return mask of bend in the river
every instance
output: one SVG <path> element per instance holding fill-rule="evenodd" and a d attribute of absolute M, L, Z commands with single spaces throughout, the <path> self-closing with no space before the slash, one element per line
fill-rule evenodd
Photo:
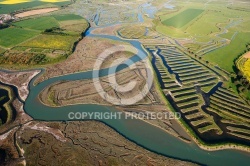
<path fill-rule="evenodd" d="M 99 120 L 101 121 L 114 129 L 128 139 L 149 150 L 163 155 L 175 158 L 213 166 L 220 165 L 234 166 L 239 164 L 244 165 L 248 165 L 250 161 L 250 155 L 236 150 L 223 150 L 210 152 L 199 148 L 196 144 L 184 142 L 161 129 L 151 125 L 141 120 L 131 119 L 114 119 L 110 120 Z M 59 81 L 68 80 L 92 79 L 92 71 L 88 71 L 86 72 L 77 73 L 51 78 L 44 81 L 35 86 L 33 84 L 36 77 L 30 82 L 30 93 L 25 103 L 25 111 L 32 117 L 37 120 L 52 121 L 68 121 L 70 120 L 68 116 L 69 112 L 104 112 L 117 111 L 111 107 L 89 104 L 84 104 L 72 105 L 61 107 L 49 107 L 41 103 L 38 96 L 41 91 L 48 86 Z M 97 35 L 91 34 L 92 28 L 85 34 L 90 37 L 98 37 L 121 41 L 129 43 L 142 52 L 144 57 L 146 58 L 147 54 L 142 47 L 140 42 L 133 40 L 124 40 L 116 36 L 102 35 Z M 109 70 L 105 69 L 100 70 L 101 76 L 106 76 Z M 140 60 L 137 55 L 130 58 L 134 63 Z M 120 68 L 121 71 L 124 68 Z"/>

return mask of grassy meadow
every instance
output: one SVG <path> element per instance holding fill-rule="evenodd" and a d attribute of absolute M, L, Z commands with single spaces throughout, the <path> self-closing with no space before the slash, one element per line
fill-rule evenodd
<path fill-rule="evenodd" d="M 33 38 L 33 39 L 23 43 L 19 46 L 22 46 L 34 48 L 56 49 L 63 50 L 70 50 L 74 43 L 75 42 L 76 42 L 79 37 L 78 36 L 74 36 L 66 35 L 65 36 L 61 35 L 51 35 L 43 34 Z"/>
<path fill-rule="evenodd" d="M 196 21 L 191 25 L 186 28 L 185 31 L 191 34 L 200 35 L 209 35 L 216 32 L 218 32 L 221 30 L 215 25 L 218 23 L 228 21 L 227 17 L 225 16 L 217 16 L 221 13 L 213 11 L 212 11 L 208 11 L 204 13 L 201 18 Z"/>
<path fill-rule="evenodd" d="M 234 72 L 233 68 L 234 64 L 234 60 L 239 57 L 246 48 L 245 44 L 248 42 L 250 42 L 250 32 L 246 33 L 241 33 L 237 34 L 234 40 L 228 45 L 224 47 L 218 49 L 205 55 L 204 58 L 204 59 L 219 65 L 222 68 L 228 71 L 229 72 Z"/>
<path fill-rule="evenodd" d="M 31 30 L 24 29 L 18 28 L 8 28 L 6 29 L 0 30 L 0 46 L 2 46 L 6 48 L 10 48 L 27 40 L 38 35 L 39 33 L 39 32 Z"/>
<path fill-rule="evenodd" d="M 187 38 L 191 39 L 193 44 L 197 43 L 201 47 L 192 47 L 192 52 L 197 53 L 198 56 L 200 51 L 205 53 L 201 55 L 204 60 L 218 65 L 223 69 L 229 72 L 234 72 L 234 62 L 242 53 L 245 49 L 245 44 L 250 42 L 250 33 L 249 29 L 250 25 L 249 18 L 249 13 L 244 10 L 240 10 L 231 8 L 226 5 L 228 3 L 220 1 L 221 2 L 214 1 L 204 5 L 205 2 L 201 1 L 194 1 L 194 3 L 179 2 L 175 10 L 169 11 L 166 9 L 160 11 L 162 12 L 157 13 L 157 17 L 154 21 L 154 29 L 158 32 L 164 35 L 175 38 Z M 185 44 L 189 47 L 192 45 Z M 243 4 L 241 8 L 245 8 Z M 206 50 L 212 50 L 207 52 Z"/>
<path fill-rule="evenodd" d="M 58 21 L 62 21 L 77 20 L 82 20 L 83 18 L 81 16 L 72 14 L 66 14 L 62 15 L 54 15 L 53 17 Z"/>
<path fill-rule="evenodd" d="M 65 15 L 53 15 L 53 16 L 57 21 L 59 23 L 59 27 L 65 30 L 66 31 L 70 32 L 72 33 L 70 34 L 75 34 L 71 32 L 79 33 L 83 32 L 83 29 L 87 27 L 88 26 L 88 22 L 80 16 L 72 14 L 67 14 Z"/>
<path fill-rule="evenodd" d="M 166 20 L 163 20 L 162 23 L 167 26 L 171 26 L 176 28 L 180 28 L 187 24 L 198 16 L 204 11 L 200 9 L 188 9 Z"/>
<path fill-rule="evenodd" d="M 59 24 L 57 20 L 53 17 L 41 17 L 39 18 L 33 18 L 29 19 L 14 23 L 13 25 L 14 25 L 21 28 L 30 29 L 36 30 L 43 31 L 46 29 L 48 29 L 54 27 L 59 27 Z"/>

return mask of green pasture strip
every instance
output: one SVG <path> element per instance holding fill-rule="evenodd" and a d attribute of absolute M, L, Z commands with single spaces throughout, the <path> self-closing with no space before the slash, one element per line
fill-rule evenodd
<path fill-rule="evenodd" d="M 70 36 L 54 35 L 50 35 L 42 34 L 44 35 L 40 35 L 33 39 L 27 42 L 21 44 L 21 46 L 30 47 L 41 48 L 52 49 L 69 50 L 70 50 L 73 45 L 77 40 L 80 37 L 76 36 Z"/>
<path fill-rule="evenodd" d="M 9 48 L 21 43 L 29 39 L 38 35 L 40 33 L 35 31 L 29 30 L 18 28 L 8 28 L 6 29 L 0 30 L 0 46 L 1 46 Z"/>
<path fill-rule="evenodd" d="M 54 18 L 58 21 L 62 21 L 77 20 L 82 20 L 83 18 L 81 16 L 73 14 L 66 14 L 62 15 L 53 15 Z"/>
<path fill-rule="evenodd" d="M 222 69 L 224 69 L 229 72 L 234 72 L 233 68 L 234 66 L 234 61 L 238 56 L 242 54 L 242 53 L 246 48 L 245 44 L 249 42 L 250 42 L 250 32 L 246 33 L 243 33 L 241 32 L 236 35 L 234 40 L 228 45 L 221 48 L 215 50 L 204 55 L 204 60 L 209 60 L 207 61 L 212 62 L 219 65 Z"/>
<path fill-rule="evenodd" d="M 44 30 L 49 29 L 55 27 L 59 27 L 59 25 L 57 21 L 54 17 L 40 17 L 38 18 L 34 18 L 21 21 L 13 23 L 13 25 L 24 28 L 37 30 L 44 31 Z"/>
<path fill-rule="evenodd" d="M 168 19 L 163 21 L 163 24 L 168 26 L 172 26 L 176 28 L 180 28 L 182 27 L 191 21 L 198 16 L 204 11 L 200 9 L 188 9 Z"/>

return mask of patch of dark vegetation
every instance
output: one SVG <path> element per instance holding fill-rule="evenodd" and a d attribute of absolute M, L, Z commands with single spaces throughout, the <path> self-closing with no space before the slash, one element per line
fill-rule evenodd
<path fill-rule="evenodd" d="M 4 29 L 9 27 L 9 24 L 3 23 L 5 24 L 0 24 L 0 29 Z"/>
<path fill-rule="evenodd" d="M 65 36 L 70 34 L 65 33 L 64 30 L 58 27 L 54 27 L 52 28 L 46 29 L 43 33 L 43 34 L 47 34 L 50 35 L 48 34 L 57 35 L 64 35 Z"/>
<path fill-rule="evenodd" d="M 5 150 L 1 149 L 0 150 L 0 163 L 4 163 L 6 158 L 6 154 Z"/>
<path fill-rule="evenodd" d="M 250 51 L 250 43 L 248 43 L 246 44 L 246 48 L 234 61 L 233 71 L 236 73 L 231 75 L 231 81 L 235 86 L 237 91 L 242 97 L 242 98 L 246 99 L 249 104 L 250 104 L 250 82 L 238 68 L 236 63 L 239 58 L 244 54 Z"/>
<path fill-rule="evenodd" d="M 2 125 L 6 123 L 8 118 L 8 112 L 6 108 L 5 109 L 4 104 L 6 104 L 10 99 L 8 93 L 8 91 L 4 89 L 0 89 L 0 125 Z"/>

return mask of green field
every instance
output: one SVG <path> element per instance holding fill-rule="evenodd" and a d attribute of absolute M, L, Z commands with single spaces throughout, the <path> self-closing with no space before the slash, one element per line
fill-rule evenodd
<path fill-rule="evenodd" d="M 216 24 L 227 21 L 227 17 L 222 15 L 221 14 L 218 18 L 218 15 L 221 13 L 213 11 L 207 11 L 209 12 L 204 12 L 204 13 L 201 18 L 196 21 L 191 25 L 187 27 L 186 31 L 191 34 L 202 35 L 209 35 L 213 33 L 218 32 L 220 31 Z"/>
<path fill-rule="evenodd" d="M 178 29 L 171 27 L 166 26 L 160 23 L 160 25 L 159 23 L 156 27 L 156 31 L 164 35 L 170 36 L 173 37 L 178 37 L 176 38 L 181 37 L 188 37 L 188 34 L 186 34 L 182 31 Z"/>
<path fill-rule="evenodd" d="M 217 64 L 222 68 L 228 71 L 229 72 L 233 72 L 234 61 L 246 48 L 245 44 L 249 42 L 250 42 L 250 33 L 239 33 L 235 38 L 230 44 L 226 46 L 209 53 L 204 56 L 204 59 L 210 61 L 208 62 L 213 62 Z"/>
<path fill-rule="evenodd" d="M 225 39 L 231 40 L 235 33 L 236 32 L 231 31 L 225 34 L 220 35 L 220 37 L 227 38 Z"/>
<path fill-rule="evenodd" d="M 25 41 L 25 46 L 50 48 L 61 49 L 66 49 L 68 50 L 71 46 L 75 42 L 71 40 L 76 40 L 79 38 L 74 35 L 78 35 L 82 32 L 88 28 L 88 22 L 80 16 L 75 15 L 71 14 L 67 14 L 65 15 L 59 15 L 43 17 L 33 18 L 16 22 L 12 24 L 16 27 L 0 30 L 0 46 L 7 47 L 5 48 L 10 48 L 19 44 Z M 53 28 L 54 27 L 60 27 L 64 29 L 62 32 L 69 35 L 64 36 L 56 35 L 41 35 L 36 38 L 32 40 L 33 44 L 27 44 L 26 40 L 36 36 L 40 34 L 47 29 Z M 36 41 L 40 39 L 42 41 Z M 42 42 L 46 42 L 43 45 Z M 69 41 L 67 45 L 67 40 Z M 72 18 L 72 20 L 69 19 Z M 70 35 L 73 34 L 73 36 Z"/>
<path fill-rule="evenodd" d="M 42 65 L 50 63 L 55 63 L 65 59 L 70 54 L 71 54 L 75 43 L 83 36 L 81 35 L 89 26 L 88 22 L 80 16 L 75 15 L 71 14 L 65 14 L 63 15 L 57 15 L 40 17 L 32 18 L 11 23 L 9 28 L 4 29 L 0 31 L 0 55 L 2 52 L 4 56 L 0 56 L 0 65 L 11 66 L 11 67 L 15 65 L 22 68 L 23 67 L 28 68 L 35 65 Z M 9 47 L 8 51 L 4 50 Z"/>
<path fill-rule="evenodd" d="M 0 46 L 2 46 L 8 48 L 12 47 L 25 41 L 39 34 L 39 32 L 18 28 L 9 28 L 1 30 L 0 31 Z"/>
<path fill-rule="evenodd" d="M 72 14 L 67 14 L 63 15 L 53 15 L 54 18 L 58 21 L 64 21 L 75 20 L 79 20 L 83 19 L 81 16 Z"/>
<path fill-rule="evenodd" d="M 176 28 L 180 28 L 182 27 L 191 21 L 198 16 L 204 11 L 200 9 L 188 9 L 168 19 L 162 21 L 163 24 L 167 26 L 172 26 Z"/>
<path fill-rule="evenodd" d="M 21 28 L 37 30 L 41 31 L 45 31 L 44 30 L 56 27 L 56 28 L 60 27 L 64 29 L 65 27 L 65 30 L 69 29 L 71 30 L 69 31 L 74 31 L 74 29 L 77 29 L 79 32 L 79 29 L 82 30 L 84 29 L 84 25 L 78 25 L 81 24 L 88 24 L 88 22 L 80 16 L 72 14 L 66 14 L 62 15 L 56 15 L 43 17 L 33 18 L 25 20 L 20 21 L 13 23 L 13 25 Z M 70 25 L 70 28 L 69 27 Z"/>
<path fill-rule="evenodd" d="M 33 39 L 29 41 L 22 43 L 21 46 L 29 47 L 42 48 L 58 49 L 63 50 L 70 50 L 70 49 L 74 43 L 75 42 L 76 42 L 79 37 L 77 36 L 69 36 L 55 35 L 48 35 L 42 34 L 44 35 L 40 35 Z"/>
<path fill-rule="evenodd" d="M 87 27 L 89 26 L 87 21 L 85 20 L 71 20 L 69 21 L 63 21 L 59 22 L 60 24 L 60 28 L 66 31 L 68 32 L 66 33 L 75 34 L 81 34 L 84 30 L 85 29 L 89 28 Z"/>
<path fill-rule="evenodd" d="M 59 7 L 65 5 L 70 4 L 70 1 L 66 1 L 62 2 L 51 3 L 39 1 L 34 0 L 34 1 L 23 3 L 7 5 L 8 4 L 0 4 L 0 14 L 12 13 L 13 12 L 21 10 L 25 10 L 33 8 L 35 9 L 35 8 L 52 7 Z M 5 0 L 0 0 L 0 2 L 2 2 Z"/>
<path fill-rule="evenodd" d="M 43 30 L 48 29 L 54 27 L 59 27 L 59 25 L 57 21 L 54 17 L 39 17 L 41 18 L 37 18 L 25 20 L 18 22 L 14 23 L 13 25 L 24 28 L 38 30 L 45 31 Z"/>

